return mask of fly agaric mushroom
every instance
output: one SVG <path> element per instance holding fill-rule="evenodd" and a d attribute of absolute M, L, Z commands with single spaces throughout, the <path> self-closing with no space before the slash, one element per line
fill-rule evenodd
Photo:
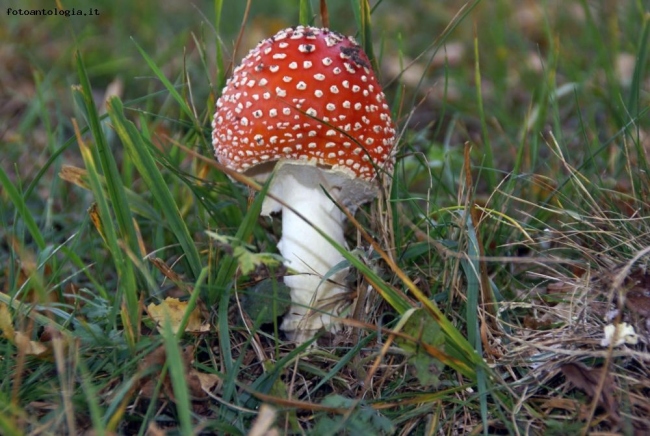
<path fill-rule="evenodd" d="M 268 192 L 290 207 L 285 207 L 269 197 L 263 201 L 262 216 L 282 211 L 282 236 L 278 246 L 287 266 L 298 274 L 284 277 L 285 284 L 291 289 L 292 307 L 280 326 L 291 340 L 303 342 L 311 338 L 322 328 L 335 333 L 341 326 L 331 318 L 341 314 L 346 306 L 344 280 L 347 270 L 327 274 L 345 258 L 314 229 L 320 229 L 341 246 L 346 246 L 343 228 L 345 216 L 336 202 L 354 212 L 358 206 L 376 196 L 378 174 L 392 171 L 395 130 L 388 105 L 366 55 L 354 39 L 327 29 L 299 26 L 283 30 L 258 44 L 235 69 L 216 105 L 212 134 L 216 157 L 225 166 L 260 180 L 275 172 Z"/>

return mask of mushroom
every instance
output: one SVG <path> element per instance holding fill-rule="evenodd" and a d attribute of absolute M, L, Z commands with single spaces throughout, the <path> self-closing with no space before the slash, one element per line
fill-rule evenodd
<path fill-rule="evenodd" d="M 217 102 L 212 135 L 216 156 L 223 165 L 263 181 L 273 173 L 269 193 L 284 204 L 267 197 L 263 202 L 262 216 L 282 211 L 282 236 L 278 246 L 287 266 L 296 273 L 283 279 L 291 291 L 292 306 L 280 326 L 289 339 L 300 343 L 311 339 L 320 329 L 336 333 L 342 326 L 332 318 L 341 315 L 354 299 L 346 298 L 344 282 L 347 270 L 335 268 L 345 257 L 314 229 L 320 229 L 339 245 L 345 247 L 343 205 L 353 214 L 359 205 L 376 197 L 378 175 L 392 170 L 395 129 L 384 94 L 372 70 L 367 56 L 353 38 L 324 28 L 298 26 L 286 29 L 258 43 L 234 70 Z"/>

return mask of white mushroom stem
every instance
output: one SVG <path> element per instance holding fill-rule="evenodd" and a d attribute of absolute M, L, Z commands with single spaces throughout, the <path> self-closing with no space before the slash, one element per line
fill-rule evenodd
<path fill-rule="evenodd" d="M 279 165 L 269 191 L 291 208 L 285 207 L 267 197 L 261 214 L 265 215 L 282 210 L 282 238 L 277 246 L 285 260 L 285 265 L 299 274 L 284 277 L 285 284 L 291 288 L 292 305 L 281 326 L 290 339 L 299 343 L 310 339 L 322 328 L 330 332 L 337 332 L 342 326 L 332 319 L 349 306 L 349 299 L 342 296 L 347 290 L 343 285 L 348 269 L 339 270 L 332 274 L 327 274 L 344 259 L 340 252 L 315 229 L 320 229 L 339 245 L 346 247 L 343 229 L 345 215 L 332 200 L 348 203 L 351 196 L 358 201 L 362 192 L 365 202 L 371 193 L 365 182 L 352 180 L 347 173 L 333 170 L 323 170 L 313 165 L 306 164 L 300 165 L 288 162 Z M 355 193 L 349 194 L 353 187 Z"/>
<path fill-rule="evenodd" d="M 305 186 L 297 182 L 293 188 L 287 189 L 284 199 L 295 211 L 306 219 L 308 223 L 287 207 L 282 207 L 282 237 L 277 247 L 285 259 L 285 265 L 300 274 L 284 277 L 285 284 L 291 288 L 292 305 L 282 324 L 282 328 L 293 341 L 302 342 L 312 337 L 322 327 L 329 331 L 337 331 L 338 327 L 331 319 L 331 310 L 336 317 L 342 305 L 337 296 L 347 291 L 336 283 L 342 283 L 348 270 L 339 271 L 323 280 L 332 267 L 344 260 L 343 256 L 324 238 L 314 228 L 322 230 L 339 245 L 344 246 L 343 227 L 344 215 L 318 185 Z M 290 181 L 293 176 L 286 176 Z"/>

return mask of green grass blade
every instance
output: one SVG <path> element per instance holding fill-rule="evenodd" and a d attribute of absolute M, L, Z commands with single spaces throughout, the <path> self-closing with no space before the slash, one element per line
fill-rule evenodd
<path fill-rule="evenodd" d="M 167 317 L 164 323 L 163 333 L 164 343 L 166 354 L 166 361 L 170 376 L 175 399 L 176 409 L 180 423 L 181 434 L 186 435 L 193 435 L 191 416 L 190 413 L 191 407 L 188 388 L 186 380 L 186 369 L 179 347 L 177 338 L 172 329 L 170 321 Z"/>
<path fill-rule="evenodd" d="M 75 143 L 75 137 L 73 136 L 63 143 L 61 146 L 51 153 L 44 165 L 39 168 L 38 171 L 27 187 L 25 191 L 25 198 L 29 197 L 47 172 L 54 164 L 54 163 L 60 156 L 64 152 L 73 144 Z M 85 133 L 86 129 L 82 129 L 82 133 Z"/>
<path fill-rule="evenodd" d="M 101 219 L 106 229 L 111 229 L 107 233 L 110 249 L 116 260 L 116 264 L 120 278 L 120 290 L 124 300 L 127 319 L 123 319 L 127 332 L 128 342 L 133 345 L 139 329 L 139 317 L 140 313 L 138 283 L 133 266 L 129 259 L 121 253 L 122 249 L 118 240 L 123 240 L 128 250 L 135 254 L 140 253 L 133 220 L 127 201 L 122 179 L 115 161 L 106 141 L 92 95 L 92 90 L 84 63 L 81 54 L 76 53 L 77 73 L 81 83 L 80 87 L 75 87 L 75 94 L 83 109 L 95 141 L 94 146 L 89 148 L 82 145 L 82 139 L 78 138 L 84 161 L 91 177 L 91 183 L 95 197 L 98 201 Z M 109 211 L 108 200 L 110 200 L 119 231 L 119 237 L 111 225 L 112 217 Z M 101 186 L 99 166 L 105 178 L 108 197 L 105 197 Z"/>
<path fill-rule="evenodd" d="M 107 143 L 92 96 L 92 90 L 81 55 L 77 53 L 77 70 L 81 83 L 80 96 L 83 101 L 87 119 L 96 145 L 92 148 L 94 160 L 100 163 L 103 174 L 105 178 L 108 197 L 110 199 L 121 236 L 126 242 L 130 250 L 135 253 L 139 253 L 139 248 L 132 216 L 126 199 L 126 195 L 121 176 L 116 162 Z"/>
<path fill-rule="evenodd" d="M 447 319 L 434 302 L 428 299 L 401 270 L 395 271 L 408 289 L 424 307 L 439 325 L 448 338 L 446 345 L 453 349 L 455 359 L 449 359 L 448 365 L 472 380 L 476 380 L 476 368 L 485 365 L 480 355 L 475 353 L 473 348 L 455 326 Z M 401 315 L 413 307 L 413 303 L 402 293 L 394 289 L 363 262 L 321 230 L 315 227 L 317 232 L 334 247 L 338 250 L 345 259 L 358 270 L 383 298 Z M 358 224 L 350 214 L 347 218 Z"/>
<path fill-rule="evenodd" d="M 160 223 L 163 222 L 162 216 L 152 207 L 142 199 L 142 197 L 135 192 L 125 187 L 125 193 L 128 204 L 132 212 L 149 221 Z M 61 178 L 78 186 L 87 190 L 92 190 L 88 179 L 87 171 L 82 170 L 75 167 L 68 167 L 64 166 L 59 174 Z M 100 181 L 104 190 L 106 192 L 106 179 L 100 175 Z"/>
<path fill-rule="evenodd" d="M 468 211 L 467 216 L 468 255 L 469 259 L 463 259 L 461 262 L 467 281 L 467 296 L 466 311 L 467 333 L 469 343 L 479 352 L 481 351 L 481 343 L 479 329 L 478 313 L 480 296 L 480 265 L 478 260 L 480 253 L 477 237 L 473 224 Z"/>
<path fill-rule="evenodd" d="M 142 137 L 133 123 L 126 119 L 121 101 L 116 96 L 108 102 L 108 112 L 118 134 L 138 171 L 144 180 L 156 201 L 161 208 L 171 230 L 174 234 L 182 248 L 194 278 L 199 277 L 201 270 L 201 261 L 197 248 L 174 200 L 166 182 L 160 172 Z"/>
<path fill-rule="evenodd" d="M 182 112 L 191 120 L 195 120 L 195 116 L 192 110 L 185 100 L 177 90 L 175 86 L 169 81 L 162 71 L 143 49 L 133 40 L 134 43 L 137 49 L 145 60 L 149 67 L 165 87 L 170 94 L 179 105 Z"/>
<path fill-rule="evenodd" d="M 338 244 L 323 233 L 321 233 L 331 244 L 335 246 L 352 266 L 358 270 L 382 297 L 386 301 L 400 314 L 402 314 L 412 307 L 411 302 L 406 298 L 404 294 L 398 291 L 383 280 L 376 272 L 357 257 Z"/>
<path fill-rule="evenodd" d="M 271 368 L 249 385 L 247 390 L 264 393 L 268 393 L 277 379 L 282 375 L 284 368 L 304 353 L 308 349 L 312 342 L 307 341 L 289 352 L 276 362 L 274 362 Z M 248 403 L 244 404 L 248 407 L 254 407 L 254 401 L 252 400 Z"/>
<path fill-rule="evenodd" d="M 299 11 L 299 23 L 304 26 L 309 26 L 313 17 L 313 14 L 311 6 L 311 0 L 300 0 Z"/>
<path fill-rule="evenodd" d="M 106 290 L 105 286 L 100 283 L 95 276 L 90 273 L 88 265 L 85 264 L 82 259 L 75 251 L 75 246 L 69 248 L 64 246 L 61 251 L 67 258 L 69 262 L 77 267 L 79 271 L 83 271 L 89 281 L 93 285 L 93 289 L 101 298 L 105 300 L 109 300 L 109 294 Z M 86 219 L 80 228 L 84 228 L 88 220 Z"/>
<path fill-rule="evenodd" d="M 89 412 L 93 426 L 93 430 L 97 436 L 103 436 L 105 433 L 105 429 L 102 420 L 102 412 L 98 402 L 98 393 L 92 382 L 92 375 L 88 370 L 84 361 L 80 359 L 78 363 L 79 377 L 81 382 L 81 386 L 84 393 L 85 399 L 89 407 Z"/>
<path fill-rule="evenodd" d="M 223 50 L 223 46 L 220 39 L 216 44 L 216 59 L 217 73 L 216 88 L 219 92 L 225 86 L 226 82 L 226 69 L 224 59 Z M 218 36 L 220 33 L 221 18 L 223 9 L 223 0 L 215 0 L 215 29 Z"/>
<path fill-rule="evenodd" d="M 20 429 L 16 423 L 12 421 L 10 417 L 6 413 L 0 414 L 0 429 L 2 429 L 2 434 L 9 436 L 23 436 L 24 432 Z"/>
<path fill-rule="evenodd" d="M 640 119 L 639 104 L 641 97 L 641 91 L 643 87 L 642 83 L 645 79 L 645 72 L 647 67 L 647 63 L 649 51 L 650 35 L 650 12 L 646 12 L 643 17 L 643 29 L 641 33 L 636 59 L 632 82 L 628 99 L 628 103 L 627 107 L 628 111 L 633 118 Z M 641 140 L 634 141 L 637 151 L 638 156 L 641 157 L 647 156 Z M 644 172 L 648 173 L 648 162 L 646 158 L 641 158 L 639 164 Z"/>
<path fill-rule="evenodd" d="M 636 57 L 635 68 L 633 74 L 627 106 L 628 112 L 635 117 L 637 115 L 640 92 L 642 88 L 641 83 L 644 78 L 644 73 L 647 66 L 648 52 L 648 46 L 650 38 L 650 12 L 645 13 L 643 19 L 643 29 L 641 33 Z"/>
<path fill-rule="evenodd" d="M 225 372 L 233 377 L 229 382 L 225 383 L 223 397 L 225 401 L 229 401 L 231 396 L 234 394 L 236 386 L 233 371 L 234 364 L 231 351 L 230 342 L 230 327 L 228 323 L 228 312 L 232 286 L 232 282 L 238 265 L 236 259 L 230 255 L 225 255 L 220 264 L 215 281 L 211 289 L 208 300 L 210 305 L 214 304 L 217 298 L 216 292 L 221 291 L 219 298 L 218 314 L 219 322 L 219 339 L 224 363 L 226 370 Z M 262 208 L 262 204 L 270 183 L 270 178 L 258 193 L 250 208 L 247 212 L 235 236 L 235 238 L 241 241 L 247 241 L 252 234 Z"/>
<path fill-rule="evenodd" d="M 119 245 L 117 233 L 113 223 L 108 201 L 102 189 L 96 164 L 89 149 L 84 144 L 80 144 L 80 149 L 88 174 L 101 222 L 104 236 L 113 261 L 115 265 L 120 284 L 114 298 L 115 303 L 112 309 L 114 315 L 120 308 L 120 301 L 125 294 L 136 293 L 136 282 L 134 269 L 132 264 L 126 255 L 121 249 Z M 127 335 L 127 340 L 132 347 L 135 341 L 133 335 Z"/>
<path fill-rule="evenodd" d="M 360 44 L 371 62 L 372 67 L 375 71 L 379 71 L 378 65 L 374 55 L 374 51 L 372 43 L 371 8 L 368 0 L 351 0 L 351 4 L 352 8 L 359 32 Z"/>
<path fill-rule="evenodd" d="M 362 349 L 368 345 L 371 341 L 376 339 L 376 335 L 372 333 L 365 337 L 347 353 L 339 359 L 338 363 L 332 367 L 330 371 L 320 379 L 320 381 L 310 390 L 313 396 L 318 390 L 322 386 L 329 382 L 334 377 L 360 353 Z"/>
<path fill-rule="evenodd" d="M 123 381 L 119 388 L 115 390 L 106 409 L 103 419 L 103 426 L 109 430 L 113 430 L 121 420 L 123 413 L 123 404 L 131 393 L 139 379 L 138 375 L 134 375 Z"/>
<path fill-rule="evenodd" d="M 483 355 L 478 315 L 480 296 L 480 264 L 478 260 L 481 254 L 479 246 L 478 237 L 474 225 L 468 210 L 466 219 L 468 242 L 468 259 L 461 260 L 461 264 L 467 280 L 467 293 L 466 314 L 468 338 L 469 343 L 473 346 L 478 357 Z M 488 428 L 487 395 L 487 384 L 486 375 L 482 367 L 476 367 L 477 384 L 484 434 L 487 434 Z"/>
<path fill-rule="evenodd" d="M 180 340 L 185 331 L 186 327 L 191 315 L 196 307 L 200 293 L 200 289 L 206 279 L 208 272 L 208 268 L 203 268 L 200 273 L 197 279 L 188 301 L 186 310 L 179 324 L 177 334 L 177 340 Z"/>
<path fill-rule="evenodd" d="M 39 249 L 43 250 L 46 246 L 45 240 L 36 222 L 27 207 L 24 200 L 25 200 L 18 190 L 11 181 L 2 167 L 0 165 L 0 185 L 4 188 L 12 202 L 15 206 L 19 215 L 22 217 L 29 232 L 36 243 Z"/>

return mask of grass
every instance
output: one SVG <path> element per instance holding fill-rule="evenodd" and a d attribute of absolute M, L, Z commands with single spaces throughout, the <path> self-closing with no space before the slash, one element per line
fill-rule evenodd
<path fill-rule="evenodd" d="M 648 58 L 650 11 L 643 2 L 518 1 L 472 2 L 328 2 L 330 27 L 358 38 L 376 62 L 400 131 L 397 163 L 389 192 L 348 220 L 349 252 L 340 247 L 352 270 L 347 283 L 361 298 L 359 314 L 346 320 L 345 334 L 318 338 L 316 348 L 284 342 L 277 323 L 289 300 L 277 259 L 278 223 L 258 216 L 266 188 L 222 169 L 212 157 L 209 126 L 216 100 L 232 66 L 258 39 L 319 14 L 318 2 L 252 2 L 245 17 L 246 2 L 222 0 L 182 9 L 177 2 L 108 2 L 95 18 L 4 16 L 0 100 L 0 360 L 0 432 L 4 434 L 348 434 L 557 434 L 578 433 L 643 434 L 649 431 L 648 350 L 650 212 Z M 614 346 L 603 342 L 605 325 L 626 322 L 635 329 L 637 342 Z M 151 303 L 168 316 L 156 326 Z M 238 48 L 233 49 L 243 20 L 247 23 Z M 65 8 L 86 8 L 72 1 Z M 23 9 L 43 6 L 21 2 Z"/>

